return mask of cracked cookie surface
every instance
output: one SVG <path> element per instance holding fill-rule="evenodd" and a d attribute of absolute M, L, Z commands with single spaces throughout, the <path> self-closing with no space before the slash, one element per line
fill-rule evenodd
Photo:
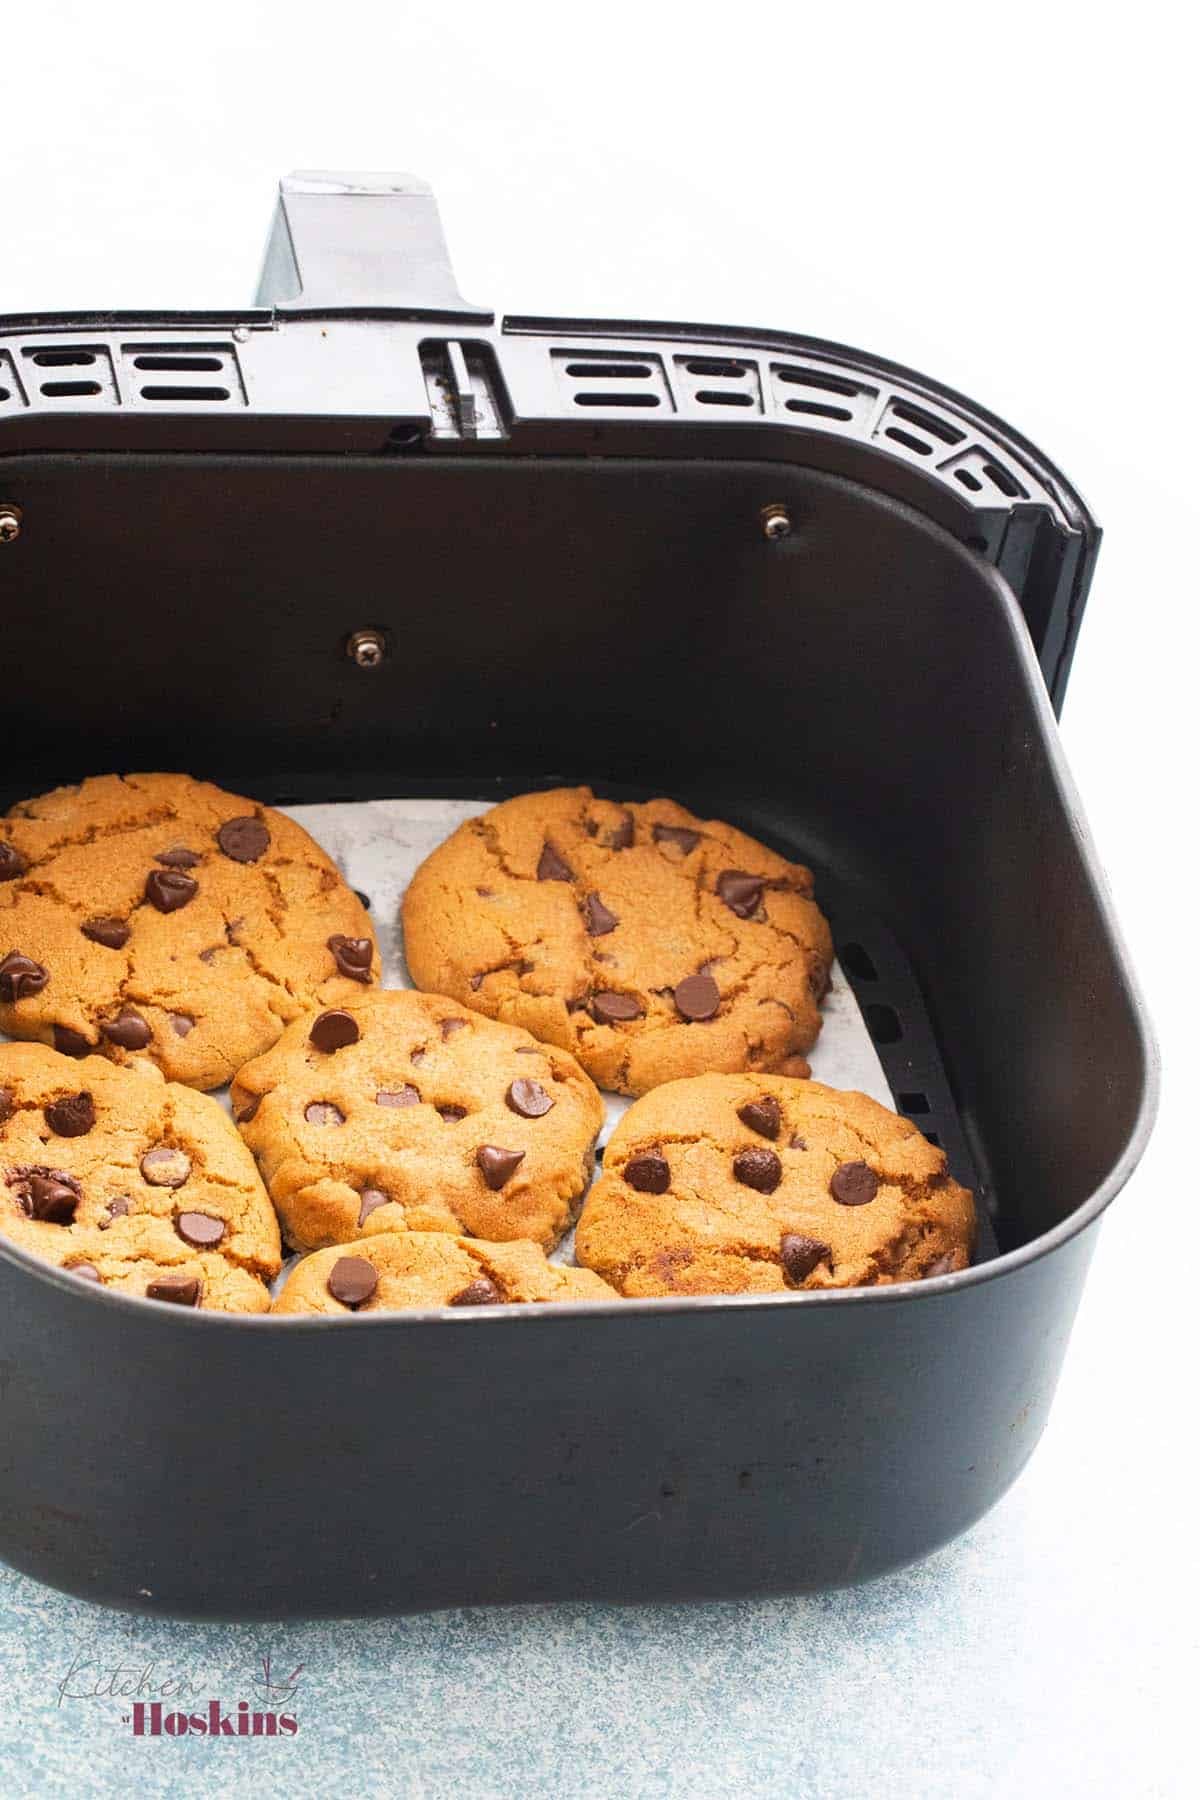
<path fill-rule="evenodd" d="M 602 1173 L 588 1197 L 576 1233 L 576 1256 L 626 1296 L 764 1292 L 896 1283 L 967 1267 L 975 1239 L 973 1196 L 947 1175 L 945 1155 L 910 1123 L 862 1094 L 774 1076 L 711 1075 L 667 1083 L 631 1106 L 607 1145 Z"/>
<path fill-rule="evenodd" d="M 389 1232 L 313 1253 L 296 1264 L 271 1309 L 274 1314 L 345 1314 L 415 1308 L 611 1300 L 617 1297 L 604 1280 L 590 1271 L 549 1264 L 539 1246 L 526 1240 L 499 1244 L 433 1232 Z"/>
<path fill-rule="evenodd" d="M 232 1091 L 234 1115 L 259 1164 L 289 1241 L 304 1250 L 394 1231 L 465 1233 L 494 1243 L 527 1238 L 550 1250 L 570 1227 L 591 1174 L 595 1140 L 605 1117 L 599 1092 L 571 1056 L 512 1026 L 496 1023 L 448 999 L 406 990 L 360 992 L 357 997 L 289 1026 L 274 1049 L 240 1069 Z"/>
<path fill-rule="evenodd" d="M 72 1055 L 94 1050 L 120 1063 L 150 1060 L 169 1078 L 204 1090 L 224 1084 L 244 1061 L 270 1047 L 291 1018 L 355 992 L 378 974 L 378 957 L 367 913 L 328 857 L 299 826 L 279 813 L 180 774 L 101 776 L 21 804 L 0 821 L 0 1028 L 14 1037 L 41 1041 Z"/>
<path fill-rule="evenodd" d="M 760 1069 L 806 1076 L 803 1054 L 816 1039 L 833 954 L 828 926 L 813 900 L 811 875 L 725 823 L 700 820 L 668 799 L 626 805 L 598 799 L 586 787 L 519 796 L 462 825 L 417 870 L 403 901 L 406 964 L 418 988 L 445 994 L 571 1052 L 602 1087 L 637 1096 L 670 1079 L 712 1070 Z"/>
<path fill-rule="evenodd" d="M 102 1057 L 68 1058 L 40 1044 L 0 1044 L 0 1232 L 24 1249 L 85 1279 L 164 1302 L 225 1311 L 266 1312 L 271 1301 L 268 1286 L 281 1267 L 278 1224 L 251 1156 L 219 1102 L 165 1079 L 146 1061 L 123 1070 Z"/>

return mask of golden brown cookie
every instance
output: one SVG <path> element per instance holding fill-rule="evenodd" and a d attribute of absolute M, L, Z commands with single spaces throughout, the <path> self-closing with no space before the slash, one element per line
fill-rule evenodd
<path fill-rule="evenodd" d="M 73 1056 L 96 1050 L 120 1063 L 149 1059 L 169 1078 L 204 1090 L 223 1084 L 244 1061 L 271 1046 L 289 1019 L 353 993 L 379 973 L 372 929 L 360 901 L 306 831 L 278 813 L 181 774 L 96 777 L 22 804 L 0 821 L 0 1028 L 15 1037 L 38 1040 Z"/>
<path fill-rule="evenodd" d="M 234 1114 L 259 1163 L 289 1241 L 305 1249 L 401 1230 L 465 1233 L 495 1242 L 526 1238 L 551 1249 L 570 1227 L 592 1171 L 594 1144 L 605 1115 L 600 1095 L 572 1057 L 445 999 L 413 992 L 374 990 L 289 1026 L 275 1048 L 239 1070 L 233 1089 Z"/>
<path fill-rule="evenodd" d="M 520 796 L 462 824 L 418 869 L 403 901 L 406 964 L 418 988 L 447 994 L 572 1052 L 601 1086 L 636 1096 L 664 1081 L 710 1070 L 764 1069 L 807 1075 L 802 1056 L 820 1031 L 818 1004 L 826 989 L 833 951 L 827 924 L 812 899 L 812 876 L 728 825 L 698 819 L 668 799 L 619 806 L 580 787 Z"/>
<path fill-rule="evenodd" d="M 281 1267 L 278 1224 L 251 1157 L 219 1102 L 166 1080 L 144 1059 L 125 1070 L 100 1057 L 71 1059 L 39 1044 L 0 1044 L 0 1232 L 28 1252 L 103 1285 L 179 1305 L 240 1312 L 266 1312 L 271 1301 L 267 1285 Z"/>
<path fill-rule="evenodd" d="M 280 1314 L 333 1314 L 447 1306 L 456 1307 L 617 1299 L 614 1291 L 590 1271 L 549 1264 L 537 1244 L 521 1240 L 498 1244 L 426 1231 L 381 1233 L 305 1256 L 291 1271 L 271 1310 Z"/>
<path fill-rule="evenodd" d="M 627 1296 L 760 1292 L 856 1286 L 914 1280 L 967 1267 L 975 1239 L 973 1196 L 947 1175 L 945 1153 L 927 1142 L 914 1125 L 862 1094 L 774 1076 L 712 1075 L 665 1084 L 633 1105 L 619 1123 L 605 1151 L 603 1170 L 583 1209 L 576 1236 L 576 1256 Z"/>

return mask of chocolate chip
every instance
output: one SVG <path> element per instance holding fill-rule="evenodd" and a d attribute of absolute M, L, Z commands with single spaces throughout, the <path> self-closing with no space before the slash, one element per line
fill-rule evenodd
<path fill-rule="evenodd" d="M 23 856 L 8 841 L 0 841 L 0 883 L 16 879 L 26 872 L 27 864 Z"/>
<path fill-rule="evenodd" d="M 793 1056 L 786 1059 L 777 1066 L 776 1073 L 791 1079 L 808 1079 L 811 1075 L 811 1068 L 807 1060 L 800 1056 Z"/>
<path fill-rule="evenodd" d="M 774 1151 L 754 1148 L 739 1152 L 733 1159 L 733 1175 L 739 1183 L 763 1194 L 769 1194 L 775 1191 L 782 1178 L 782 1167 L 778 1156 Z"/>
<path fill-rule="evenodd" d="M 504 1297 L 498 1288 L 489 1278 L 482 1276 L 475 1279 L 448 1300 L 447 1304 L 454 1307 L 504 1304 Z"/>
<path fill-rule="evenodd" d="M 194 867 L 202 861 L 201 856 L 185 846 L 178 845 L 156 855 L 155 861 L 169 868 L 184 869 Z"/>
<path fill-rule="evenodd" d="M 335 1103 L 324 1101 L 311 1102 L 306 1108 L 304 1115 L 306 1121 L 313 1125 L 328 1126 L 342 1126 L 345 1122 L 345 1116 Z"/>
<path fill-rule="evenodd" d="M 513 1175 L 525 1157 L 525 1152 L 484 1144 L 477 1149 L 475 1159 L 489 1189 L 495 1191 L 501 1189 Z"/>
<path fill-rule="evenodd" d="M 74 1058 L 82 1058 L 90 1052 L 92 1046 L 83 1034 L 67 1026 L 56 1023 L 53 1027 L 54 1048 L 61 1054 Z"/>
<path fill-rule="evenodd" d="M 537 880 L 542 881 L 558 881 L 569 882 L 574 879 L 573 871 L 547 839 L 544 843 L 537 867 Z"/>
<path fill-rule="evenodd" d="M 359 1228 L 363 1226 L 367 1218 L 376 1210 L 390 1202 L 390 1196 L 381 1190 L 373 1188 L 363 1189 L 360 1198 L 360 1210 L 357 1223 Z"/>
<path fill-rule="evenodd" d="M 130 1201 L 128 1197 L 120 1196 L 113 1199 L 108 1203 L 107 1216 L 98 1222 L 98 1229 L 107 1231 L 116 1218 L 127 1216 L 130 1210 Z"/>
<path fill-rule="evenodd" d="M 787 1276 L 798 1285 L 813 1271 L 822 1260 L 832 1259 L 831 1247 L 826 1243 L 801 1233 L 784 1233 L 780 1240 L 780 1259 Z"/>
<path fill-rule="evenodd" d="M 360 1034 L 357 1022 L 351 1014 L 340 1008 L 320 1013 L 310 1029 L 309 1040 L 318 1051 L 328 1054 L 353 1044 L 359 1040 Z"/>
<path fill-rule="evenodd" d="M 342 1257 L 335 1262 L 327 1280 L 327 1290 L 336 1301 L 352 1309 L 359 1307 L 375 1293 L 378 1285 L 378 1273 L 371 1262 L 361 1257 Z"/>
<path fill-rule="evenodd" d="M 89 1092 L 80 1092 L 62 1098 L 45 1106 L 44 1115 L 47 1123 L 57 1135 L 67 1138 L 83 1137 L 92 1130 L 96 1122 L 96 1116 L 93 1098 Z"/>
<path fill-rule="evenodd" d="M 170 1019 L 171 1025 L 176 1034 L 182 1038 L 190 1034 L 194 1027 L 196 1021 L 188 1015 L 178 1014 L 171 1014 Z"/>
<path fill-rule="evenodd" d="M 669 1165 L 665 1157 L 657 1152 L 648 1152 L 631 1159 L 623 1171 L 623 1180 L 637 1191 L 652 1194 L 663 1194 L 669 1189 L 671 1177 Z"/>
<path fill-rule="evenodd" d="M 440 1028 L 442 1038 L 444 1042 L 457 1031 L 466 1027 L 467 1021 L 461 1018 L 449 1018 L 441 1021 Z"/>
<path fill-rule="evenodd" d="M 181 1187 L 191 1174 L 191 1161 L 185 1152 L 178 1148 L 164 1145 L 159 1145 L 144 1154 L 139 1163 L 144 1180 L 151 1185 L 175 1189 Z"/>
<path fill-rule="evenodd" d="M 674 1000 L 676 1008 L 682 1018 L 690 1022 L 699 1022 L 709 1020 L 717 1013 L 720 1003 L 720 993 L 716 982 L 711 976 L 697 974 L 686 978 L 677 985 L 674 991 Z"/>
<path fill-rule="evenodd" d="M 553 1108 L 555 1101 L 536 1080 L 521 1078 L 511 1083 L 505 1097 L 507 1106 L 515 1113 L 529 1120 L 543 1116 Z"/>
<path fill-rule="evenodd" d="M 396 1108 L 419 1104 L 421 1096 L 417 1088 L 408 1083 L 398 1089 L 392 1090 L 378 1090 L 375 1096 L 375 1103 L 380 1106 Z"/>
<path fill-rule="evenodd" d="M 145 885 L 145 897 L 160 913 L 169 914 L 187 905 L 195 896 L 198 891 L 198 884 L 193 878 L 178 870 L 162 869 L 152 871 L 147 878 Z"/>
<path fill-rule="evenodd" d="M 217 841 L 220 849 L 229 858 L 239 863 L 246 864 L 258 861 L 268 848 L 270 841 L 269 832 L 261 820 L 253 816 L 243 816 L 226 821 L 218 830 Z"/>
<path fill-rule="evenodd" d="M 204 1212 L 188 1211 L 179 1213 L 175 1221 L 176 1231 L 183 1241 L 198 1249 L 211 1249 L 220 1243 L 225 1236 L 227 1227 L 224 1220 Z"/>
<path fill-rule="evenodd" d="M 443 1120 L 448 1123 L 457 1123 L 467 1116 L 467 1109 L 459 1105 L 449 1104 L 435 1108 Z"/>
<path fill-rule="evenodd" d="M 611 1024 L 633 1020 L 643 1016 L 644 1009 L 640 1002 L 628 995 L 610 991 L 601 991 L 592 997 L 590 1010 L 594 1021 L 603 1024 Z"/>
<path fill-rule="evenodd" d="M 80 1184 L 66 1172 L 42 1167 L 13 1170 L 7 1178 L 18 1205 L 27 1217 L 40 1222 L 69 1225 L 73 1222 L 81 1196 Z"/>
<path fill-rule="evenodd" d="M 957 1271 L 958 1265 L 954 1253 L 945 1253 L 936 1259 L 923 1273 L 923 1279 L 929 1278 Z"/>
<path fill-rule="evenodd" d="M 101 1283 L 100 1273 L 94 1264 L 87 1262 L 80 1262 L 64 1266 L 66 1271 L 78 1277 L 94 1283 Z"/>
<path fill-rule="evenodd" d="M 778 1100 L 768 1094 L 746 1103 L 737 1110 L 737 1116 L 747 1127 L 760 1135 L 773 1141 L 778 1137 L 781 1126 L 781 1110 Z"/>
<path fill-rule="evenodd" d="M 514 1054 L 537 1055 L 542 1053 L 539 1047 L 530 1045 L 516 1047 Z"/>
<path fill-rule="evenodd" d="M 717 877 L 716 891 L 721 900 L 740 918 L 748 919 L 757 911 L 761 903 L 765 879 L 740 871 L 726 870 Z"/>
<path fill-rule="evenodd" d="M 122 949 L 128 941 L 131 933 L 129 925 L 116 917 L 99 917 L 85 922 L 81 927 L 82 934 L 90 940 L 109 948 Z"/>
<path fill-rule="evenodd" d="M 12 1117 L 15 1110 L 13 1089 L 3 1086 L 0 1090 L 0 1126 Z"/>
<path fill-rule="evenodd" d="M 807 1150 L 807 1142 L 802 1136 L 794 1135 L 789 1140 L 788 1148 L 802 1150 Z"/>
<path fill-rule="evenodd" d="M 122 1048 L 134 1051 L 142 1049 L 151 1041 L 151 1028 L 142 1016 L 130 1009 L 124 1009 L 116 1018 L 101 1024 L 101 1032 L 109 1040 Z"/>
<path fill-rule="evenodd" d="M 197 1277 L 177 1276 L 160 1277 L 149 1283 L 145 1291 L 147 1297 L 154 1300 L 192 1307 L 198 1305 L 201 1292 L 201 1281 Z"/>
<path fill-rule="evenodd" d="M 634 839 L 634 820 L 632 814 L 621 808 L 619 821 L 603 831 L 598 821 L 589 818 L 586 822 L 586 828 L 590 836 L 594 837 L 602 846 L 615 850 L 621 850 L 632 846 Z"/>
<path fill-rule="evenodd" d="M 372 941 L 368 938 L 351 938 L 342 934 L 336 934 L 327 939 L 327 946 L 333 956 L 337 968 L 343 976 L 366 984 L 370 982 L 373 951 Z"/>
<path fill-rule="evenodd" d="M 585 898 L 584 907 L 586 929 L 589 936 L 595 937 L 608 934 L 617 927 L 619 920 L 604 904 L 597 893 L 591 893 Z"/>
<path fill-rule="evenodd" d="M 40 993 L 49 982 L 49 973 L 43 966 L 16 950 L 11 950 L 0 962 L 0 1001 L 11 1004 Z"/>
<path fill-rule="evenodd" d="M 238 1124 L 251 1122 L 258 1112 L 263 1096 L 257 1095 L 252 1097 L 243 1109 L 234 1116 Z"/>
<path fill-rule="evenodd" d="M 873 1201 L 879 1187 L 878 1177 L 868 1164 L 860 1160 L 841 1164 L 834 1172 L 829 1183 L 829 1190 L 833 1198 L 840 1204 L 848 1206 L 859 1206 Z"/>
<path fill-rule="evenodd" d="M 700 833 L 695 830 L 656 823 L 652 828 L 652 834 L 655 842 L 668 844 L 679 849 L 685 857 L 693 851 L 700 840 Z"/>

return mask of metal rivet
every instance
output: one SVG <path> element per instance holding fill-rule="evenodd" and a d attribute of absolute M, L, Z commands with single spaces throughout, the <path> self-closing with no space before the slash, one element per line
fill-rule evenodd
<path fill-rule="evenodd" d="M 13 542 L 20 536 L 22 515 L 20 509 L 9 503 L 0 502 L 0 544 L 7 544 Z"/>
<path fill-rule="evenodd" d="M 761 508 L 760 517 L 764 537 L 772 541 L 785 537 L 791 533 L 792 523 L 788 509 L 781 503 L 772 503 Z"/>
<path fill-rule="evenodd" d="M 363 628 L 352 633 L 346 641 L 346 654 L 360 669 L 376 669 L 386 657 L 386 646 L 383 633 L 374 628 Z"/>

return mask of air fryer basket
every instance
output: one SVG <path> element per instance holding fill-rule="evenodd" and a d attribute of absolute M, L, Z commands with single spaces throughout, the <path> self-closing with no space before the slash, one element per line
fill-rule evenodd
<path fill-rule="evenodd" d="M 984 1257 L 971 1270 L 914 1286 L 783 1296 L 284 1321 L 188 1313 L 93 1289 L 0 1244 L 0 1555 L 43 1579 L 112 1604 L 214 1616 L 351 1613 L 513 1599 L 714 1595 L 816 1588 L 867 1577 L 929 1551 L 980 1516 L 1017 1474 L 1041 1434 L 1101 1212 L 1137 1163 L 1153 1113 L 1154 1053 L 1063 763 L 1055 725 L 1099 535 L 1060 473 L 1006 426 L 928 380 L 837 346 L 761 331 L 524 319 L 496 320 L 457 297 L 428 191 L 407 180 L 302 177 L 285 184 L 258 309 L 238 316 L 0 318 L 0 588 L 5 620 L 3 803 L 109 768 L 184 767 L 272 803 L 428 794 L 490 797 L 575 779 L 620 796 L 667 792 L 810 863 L 898 1105 L 939 1138 L 987 1212 Z"/>

